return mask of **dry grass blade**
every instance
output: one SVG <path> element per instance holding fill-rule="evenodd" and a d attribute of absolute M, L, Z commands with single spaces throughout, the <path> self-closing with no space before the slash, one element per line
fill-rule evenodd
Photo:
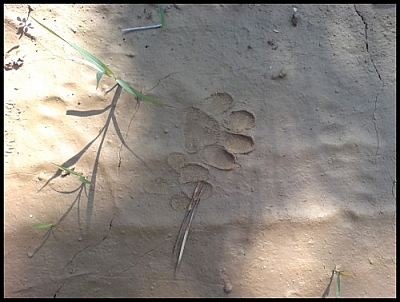
<path fill-rule="evenodd" d="M 186 213 L 179 230 L 177 240 L 175 244 L 173 249 L 173 253 L 179 249 L 179 254 L 178 252 L 175 270 L 175 276 L 177 272 L 182 258 L 185 245 L 195 211 L 200 203 L 201 195 L 204 188 L 205 183 L 202 181 L 198 181 L 192 196 L 191 201 L 189 205 Z"/>

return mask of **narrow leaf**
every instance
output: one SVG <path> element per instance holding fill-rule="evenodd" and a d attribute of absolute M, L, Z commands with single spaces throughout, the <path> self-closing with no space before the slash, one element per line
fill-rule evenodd
<path fill-rule="evenodd" d="M 84 49 L 73 43 L 66 41 L 68 44 L 80 53 L 87 59 L 93 63 L 99 70 L 100 71 L 106 74 L 107 76 L 112 77 L 114 76 L 113 72 L 101 61 L 96 57 Z"/>
<path fill-rule="evenodd" d="M 102 77 L 104 73 L 103 71 L 100 71 L 96 73 L 96 76 L 97 84 L 96 88 L 97 90 L 100 80 Z"/>
<path fill-rule="evenodd" d="M 133 88 L 126 82 L 121 79 L 116 79 L 117 83 L 121 86 L 128 92 L 138 97 L 138 98 L 143 100 L 148 101 L 157 105 L 163 105 L 163 103 L 155 99 L 149 97 L 141 93 Z"/>
<path fill-rule="evenodd" d="M 339 274 L 344 277 L 349 277 L 354 276 L 352 274 L 345 271 L 339 271 Z"/>
<path fill-rule="evenodd" d="M 77 45 L 66 40 L 49 28 L 37 20 L 33 17 L 31 18 L 34 20 L 40 25 L 51 33 L 59 38 L 68 44 L 80 53 L 87 59 L 93 63 L 100 71 L 104 72 L 107 76 L 112 77 L 113 77 L 113 73 L 106 65 L 93 55 Z"/>
<path fill-rule="evenodd" d="M 92 183 L 83 176 L 80 176 L 79 179 L 80 181 L 86 184 L 90 184 L 89 185 Z"/>
<path fill-rule="evenodd" d="M 161 19 L 161 24 L 164 29 L 166 25 L 165 22 L 165 18 L 164 14 L 163 7 L 162 5 L 158 5 L 159 12 Z"/>
<path fill-rule="evenodd" d="M 33 228 L 38 229 L 49 228 L 53 226 L 53 224 L 51 223 L 39 223 L 32 225 Z"/>
<path fill-rule="evenodd" d="M 340 293 L 341 281 L 341 275 L 339 271 L 337 274 L 337 283 L 335 297 L 338 298 L 340 297 Z"/>
<path fill-rule="evenodd" d="M 60 36 L 52 30 L 37 20 L 32 16 L 30 17 L 34 20 L 40 25 L 51 33 L 53 34 L 65 42 L 69 44 L 65 39 Z"/>
<path fill-rule="evenodd" d="M 76 176 L 78 176 L 79 180 L 84 183 L 87 184 L 91 184 L 91 182 L 84 177 L 83 174 L 84 173 L 77 172 L 71 169 L 53 163 L 53 165 L 57 166 L 59 169 Z"/>
<path fill-rule="evenodd" d="M 81 173 L 79 173 L 73 170 L 60 165 L 58 165 L 54 163 L 51 163 L 54 165 L 58 167 L 59 169 L 64 171 L 73 175 L 80 176 L 83 174 Z"/>

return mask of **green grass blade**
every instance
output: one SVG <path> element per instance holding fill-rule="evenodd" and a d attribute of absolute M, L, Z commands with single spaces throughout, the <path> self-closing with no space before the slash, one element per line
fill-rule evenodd
<path fill-rule="evenodd" d="M 96 57 L 84 49 L 75 44 L 70 42 L 66 40 L 49 28 L 31 16 L 31 18 L 37 22 L 37 23 L 48 31 L 62 40 L 68 44 L 76 50 L 83 56 L 91 62 L 101 71 L 110 77 L 113 77 L 113 72 L 101 61 Z"/>
<path fill-rule="evenodd" d="M 158 5 L 159 13 L 161 18 L 161 22 L 162 28 L 165 28 L 166 24 L 165 23 L 165 18 L 164 14 L 163 7 L 162 5 Z"/>
<path fill-rule="evenodd" d="M 84 177 L 83 174 L 84 173 L 77 172 L 73 170 L 60 165 L 58 165 L 54 163 L 51 163 L 54 165 L 59 168 L 59 169 L 64 171 L 68 173 L 73 175 L 78 176 L 79 180 L 84 183 L 87 184 L 91 184 L 91 182 Z"/>
<path fill-rule="evenodd" d="M 121 79 L 116 79 L 117 83 L 121 86 L 128 92 L 138 97 L 138 98 L 143 100 L 148 101 L 157 105 L 163 105 L 163 103 L 155 99 L 149 97 L 141 93 L 133 88 L 126 82 Z"/>
<path fill-rule="evenodd" d="M 91 182 L 85 178 L 85 177 L 81 175 L 79 178 L 79 180 L 83 183 L 91 185 Z"/>
<path fill-rule="evenodd" d="M 37 20 L 32 16 L 31 17 L 31 18 L 40 25 L 51 33 L 59 38 L 65 42 L 69 44 L 65 39 L 60 36 L 52 30 Z"/>
<path fill-rule="evenodd" d="M 100 80 L 102 77 L 104 73 L 103 71 L 100 71 L 96 73 L 96 79 L 97 83 L 96 88 L 97 90 Z"/>
<path fill-rule="evenodd" d="M 83 174 L 81 173 L 79 173 L 73 170 L 60 165 L 58 165 L 54 163 L 51 163 L 54 165 L 59 168 L 59 169 L 64 171 L 73 175 L 80 176 Z"/>
<path fill-rule="evenodd" d="M 345 271 L 340 271 L 340 275 L 344 277 L 349 277 L 354 276 L 352 274 Z"/>
<path fill-rule="evenodd" d="M 51 223 L 39 223 L 32 225 L 33 228 L 38 229 L 49 228 L 53 226 L 55 226 Z"/>
<path fill-rule="evenodd" d="M 340 272 L 337 272 L 337 283 L 335 297 L 338 298 L 340 297 L 341 280 L 341 276 Z"/>
<path fill-rule="evenodd" d="M 114 76 L 113 72 L 101 61 L 96 57 L 84 49 L 73 43 L 66 41 L 69 45 L 75 49 L 80 53 L 87 59 L 95 65 L 101 72 L 106 74 L 107 76 L 112 77 Z"/>

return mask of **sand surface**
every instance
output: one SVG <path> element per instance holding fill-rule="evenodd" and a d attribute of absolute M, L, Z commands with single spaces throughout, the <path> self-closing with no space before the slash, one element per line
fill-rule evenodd
<path fill-rule="evenodd" d="M 108 65 L 115 75 L 145 94 L 163 102 L 164 106 L 138 100 L 124 90 L 117 99 L 116 90 L 104 95 L 116 82 L 104 75 L 96 91 L 96 71 L 82 61 L 79 53 L 29 18 L 25 27 L 19 22 L 28 15 L 28 5 L 5 5 L 4 92 L 5 133 L 4 296 L 9 297 L 318 297 L 335 295 L 336 275 L 330 285 L 333 268 L 353 275 L 342 278 L 340 297 L 394 297 L 396 281 L 396 170 L 395 94 L 396 6 L 390 5 L 164 5 L 166 27 L 122 34 L 124 28 L 160 24 L 157 5 L 71 5 L 33 5 L 31 15 L 66 39 L 86 49 Z M 204 186 L 190 229 L 179 270 L 174 274 L 177 257 L 172 250 L 195 187 L 200 183 Z M 63 174 L 52 163 L 75 169 L 91 181 L 92 185 L 82 183 L 77 176 Z M 32 228 L 37 223 L 55 224 L 51 229 Z"/>

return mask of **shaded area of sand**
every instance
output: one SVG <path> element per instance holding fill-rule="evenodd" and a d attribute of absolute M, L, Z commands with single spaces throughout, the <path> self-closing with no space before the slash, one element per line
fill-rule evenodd
<path fill-rule="evenodd" d="M 354 275 L 342 280 L 341 297 L 395 297 L 396 160 L 395 147 L 395 61 L 396 11 L 393 5 L 299 5 L 296 27 L 293 22 L 293 5 L 164 5 L 167 28 L 121 35 L 122 28 L 157 24 L 159 19 L 156 5 L 33 5 L 31 14 L 63 36 L 90 51 L 110 66 L 114 73 L 142 92 L 162 101 L 166 106 L 160 107 L 142 101 L 138 108 L 135 98 L 125 92 L 112 105 L 114 92 L 104 95 L 116 82 L 104 77 L 96 91 L 95 70 L 81 63 L 77 52 L 35 24 L 20 39 L 18 18 L 27 17 L 27 5 L 5 5 L 5 137 L 4 141 L 5 157 L 5 297 L 322 297 L 335 266 Z M 175 260 L 172 250 L 194 184 L 199 180 L 207 182 L 207 189 L 194 218 L 179 271 L 174 277 Z M 74 175 L 63 176 L 51 162 L 73 167 L 92 181 L 93 186 L 83 186 Z M 46 230 L 31 228 L 36 223 L 55 223 L 61 221 L 44 239 Z M 328 295 L 333 297 L 335 284 Z"/>

